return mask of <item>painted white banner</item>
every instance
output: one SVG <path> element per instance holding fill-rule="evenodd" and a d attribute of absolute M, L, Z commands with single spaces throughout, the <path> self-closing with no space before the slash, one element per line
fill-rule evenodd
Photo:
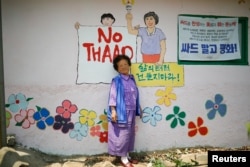
<path fill-rule="evenodd" d="M 238 18 L 209 18 L 186 16 L 178 16 L 178 46 L 179 60 L 204 61 L 218 61 L 239 59 L 241 58 L 239 41 L 238 22 Z"/>
<path fill-rule="evenodd" d="M 118 54 L 126 54 L 131 58 L 131 62 L 136 62 L 136 36 L 128 34 L 127 27 L 111 27 L 89 26 L 81 26 L 78 30 L 79 45 L 78 60 L 77 74 L 77 79 L 76 84 L 89 83 L 110 83 L 112 78 L 116 75 L 116 71 L 113 68 L 112 62 L 114 57 Z"/>

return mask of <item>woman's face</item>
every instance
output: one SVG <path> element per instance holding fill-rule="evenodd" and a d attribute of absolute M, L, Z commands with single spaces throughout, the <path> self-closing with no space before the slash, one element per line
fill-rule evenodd
<path fill-rule="evenodd" d="M 150 16 L 145 18 L 145 22 L 146 26 L 150 28 L 155 27 L 155 20 L 153 16 Z"/>
<path fill-rule="evenodd" d="M 118 72 L 122 74 L 127 75 L 129 74 L 130 67 L 128 63 L 125 59 L 123 59 L 119 61 L 117 65 L 118 65 Z"/>

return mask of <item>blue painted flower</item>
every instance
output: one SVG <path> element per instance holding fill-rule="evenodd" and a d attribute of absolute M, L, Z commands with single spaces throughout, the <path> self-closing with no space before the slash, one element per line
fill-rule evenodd
<path fill-rule="evenodd" d="M 210 120 L 215 118 L 215 117 L 217 110 L 221 117 L 225 116 L 226 112 L 227 112 L 227 108 L 226 104 L 221 104 L 223 100 L 223 96 L 219 94 L 216 94 L 215 97 L 215 102 L 211 101 L 212 100 L 207 100 L 206 105 L 205 103 L 205 108 L 209 110 L 210 110 L 207 115 Z"/>
<path fill-rule="evenodd" d="M 79 141 L 80 141 L 84 138 L 82 137 L 86 137 L 88 133 L 88 128 L 87 124 L 81 124 L 80 122 L 76 122 L 74 126 L 74 128 L 69 134 L 70 138 L 75 138 Z"/>
<path fill-rule="evenodd" d="M 14 113 L 16 113 L 21 110 L 26 110 L 28 105 L 28 101 L 25 96 L 26 95 L 21 94 L 23 93 L 17 93 L 19 94 L 14 95 L 16 94 L 11 94 L 8 98 L 8 102 L 7 107 L 9 107 L 10 111 Z"/>
<path fill-rule="evenodd" d="M 186 113 L 182 111 L 181 113 L 180 111 L 180 107 L 178 106 L 174 106 L 173 110 L 174 112 L 174 114 L 171 114 L 167 115 L 166 119 L 167 121 L 173 118 L 173 121 L 171 123 L 171 128 L 175 128 L 178 124 L 178 120 L 180 124 L 182 126 L 186 125 L 184 124 L 186 123 L 182 120 L 186 117 Z"/>
<path fill-rule="evenodd" d="M 162 109 L 158 106 L 155 106 L 153 109 L 153 111 L 151 108 L 147 107 L 143 110 L 143 115 L 142 122 L 145 123 L 146 123 L 150 121 L 150 123 L 152 126 L 156 126 L 156 121 L 160 121 L 162 118 L 162 114 L 160 114 L 156 113 Z"/>
<path fill-rule="evenodd" d="M 45 108 L 38 108 L 38 111 L 34 113 L 33 117 L 37 122 L 37 124 L 36 124 L 38 128 L 43 130 L 44 129 L 46 128 L 46 123 L 49 126 L 53 125 L 54 121 L 54 119 L 51 115 L 50 117 L 50 112 Z"/>
<path fill-rule="evenodd" d="M 56 115 L 55 118 L 55 122 L 53 126 L 53 128 L 56 130 L 60 130 L 60 128 L 63 133 L 68 133 L 70 129 L 73 129 L 74 127 L 74 125 L 71 121 L 70 123 L 71 119 L 72 118 L 65 118 L 60 115 Z"/>

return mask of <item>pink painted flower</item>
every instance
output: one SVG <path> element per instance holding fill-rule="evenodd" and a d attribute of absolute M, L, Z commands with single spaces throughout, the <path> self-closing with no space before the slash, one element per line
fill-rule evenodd
<path fill-rule="evenodd" d="M 100 131 L 101 128 L 100 125 L 97 125 L 90 128 L 90 135 L 93 136 L 98 136 L 99 137 L 101 132 Z"/>
<path fill-rule="evenodd" d="M 75 113 L 77 110 L 78 109 L 76 105 L 72 104 L 71 101 L 67 100 L 65 100 L 62 102 L 62 106 L 58 106 L 56 109 L 56 111 L 57 113 L 62 115 L 63 118 L 69 118 L 71 117 L 71 113 Z"/>
<path fill-rule="evenodd" d="M 34 120 L 33 116 L 35 112 L 35 110 L 31 109 L 27 109 L 29 110 L 20 110 L 20 114 L 16 114 L 15 117 L 14 117 L 17 123 L 16 126 L 21 126 L 25 129 L 29 128 L 31 124 L 35 124 L 35 120 Z"/>

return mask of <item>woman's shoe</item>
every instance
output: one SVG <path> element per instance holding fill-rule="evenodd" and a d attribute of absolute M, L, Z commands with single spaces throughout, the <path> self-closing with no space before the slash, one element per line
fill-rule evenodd
<path fill-rule="evenodd" d="M 129 162 L 125 164 L 121 161 L 122 166 L 125 167 L 135 167 Z"/>

